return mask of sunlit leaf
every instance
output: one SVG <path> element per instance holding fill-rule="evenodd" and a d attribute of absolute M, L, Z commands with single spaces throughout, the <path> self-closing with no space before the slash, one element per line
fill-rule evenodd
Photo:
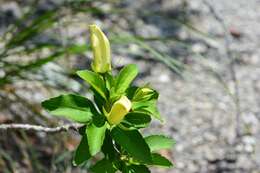
<path fill-rule="evenodd" d="M 149 145 L 150 149 L 152 152 L 155 151 L 162 149 L 172 149 L 173 145 L 174 147 L 175 142 L 174 140 L 168 137 L 161 135 L 153 135 L 145 137 L 145 140 L 148 145 Z"/>
<path fill-rule="evenodd" d="M 68 94 L 66 95 L 61 95 L 57 97 L 52 98 L 43 102 L 42 103 L 42 107 L 49 111 L 51 114 L 57 116 L 67 118 L 74 121 L 81 123 L 85 123 L 90 121 L 91 120 L 93 115 L 97 114 L 97 112 L 92 102 L 86 98 L 78 95 L 72 94 Z"/>
<path fill-rule="evenodd" d="M 96 73 L 88 70 L 80 70 L 82 71 L 77 71 L 77 75 L 86 81 L 90 86 L 94 88 L 97 93 L 105 99 L 106 99 L 106 89 L 104 80 Z"/>
<path fill-rule="evenodd" d="M 174 165 L 166 158 L 157 153 L 152 153 L 152 164 L 150 165 L 153 165 L 165 167 L 170 167 Z"/>
<path fill-rule="evenodd" d="M 97 154 L 100 151 L 103 144 L 104 138 L 105 138 L 106 124 L 100 127 L 98 127 L 93 123 L 86 128 L 86 132 L 88 140 L 89 150 L 91 155 L 93 156 Z"/>
<path fill-rule="evenodd" d="M 132 64 L 125 66 L 119 73 L 116 79 L 115 88 L 115 92 L 119 94 L 121 94 L 125 92 L 137 75 L 138 74 L 138 70 L 136 65 Z"/>

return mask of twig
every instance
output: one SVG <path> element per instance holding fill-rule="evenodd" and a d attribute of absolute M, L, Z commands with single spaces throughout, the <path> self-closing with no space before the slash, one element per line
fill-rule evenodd
<path fill-rule="evenodd" d="M 240 94 L 238 80 L 237 78 L 235 65 L 236 57 L 234 57 L 232 51 L 230 47 L 232 41 L 232 37 L 229 31 L 226 23 L 224 20 L 214 8 L 207 0 L 203 0 L 203 2 L 209 9 L 214 18 L 219 22 L 223 29 L 224 33 L 226 58 L 229 59 L 231 59 L 228 65 L 229 65 L 229 69 L 232 81 L 233 81 L 234 85 L 234 100 L 236 108 L 235 123 L 235 128 L 236 138 L 238 138 L 241 136 L 240 129 L 241 108 L 240 103 Z"/>
<path fill-rule="evenodd" d="M 57 133 L 65 131 L 73 130 L 77 131 L 82 125 L 78 124 L 72 124 L 64 125 L 56 127 L 46 127 L 38 125 L 22 124 L 0 124 L 0 130 L 20 130 L 33 131 L 49 133 Z"/>

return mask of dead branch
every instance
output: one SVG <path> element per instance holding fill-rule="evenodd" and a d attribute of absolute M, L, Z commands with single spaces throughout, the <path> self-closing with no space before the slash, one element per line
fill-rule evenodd
<path fill-rule="evenodd" d="M 34 131 L 38 132 L 53 133 L 57 133 L 65 131 L 73 130 L 77 131 L 82 125 L 78 124 L 69 124 L 56 127 L 45 127 L 40 125 L 22 124 L 0 124 L 0 130 L 17 130 Z"/>

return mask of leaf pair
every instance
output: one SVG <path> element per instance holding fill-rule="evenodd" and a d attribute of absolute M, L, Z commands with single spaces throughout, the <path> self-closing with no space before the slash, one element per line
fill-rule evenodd
<path fill-rule="evenodd" d="M 136 130 L 132 130 L 128 131 L 123 130 L 118 127 L 117 127 L 112 130 L 111 134 L 113 138 L 122 148 L 128 152 L 133 159 L 140 163 L 148 165 L 155 165 L 167 167 L 171 167 L 173 165 L 170 161 L 159 154 L 155 153 L 150 153 L 163 149 L 170 149 L 174 145 L 174 141 L 171 139 L 167 137 L 160 135 L 155 135 L 149 136 L 144 139 L 140 133 Z"/>
<path fill-rule="evenodd" d="M 172 163 L 166 158 L 157 153 L 154 152 L 163 149 L 171 149 L 175 143 L 176 142 L 172 139 L 168 137 L 161 135 L 152 135 L 144 138 L 149 147 L 152 153 L 152 165 L 154 165 L 166 167 L 171 167 L 172 165 Z"/>
<path fill-rule="evenodd" d="M 113 77 L 107 74 L 106 75 L 108 79 L 109 79 L 107 85 L 109 90 L 110 89 L 114 88 L 113 89 L 114 94 L 119 95 L 123 94 L 130 85 L 138 73 L 138 70 L 136 66 L 137 65 L 131 64 L 122 69 L 119 74 L 114 80 Z M 87 70 L 82 70 L 77 72 L 78 76 L 79 76 L 87 82 L 90 86 L 94 88 L 96 92 L 100 94 L 104 99 L 107 99 L 106 94 L 107 96 L 106 86 L 105 82 L 101 77 L 100 75 L 94 72 Z"/>

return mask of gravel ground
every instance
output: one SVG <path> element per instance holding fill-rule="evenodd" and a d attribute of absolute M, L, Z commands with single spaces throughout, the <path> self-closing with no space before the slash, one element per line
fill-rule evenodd
<path fill-rule="evenodd" d="M 259 105 L 260 103 L 258 98 L 260 85 L 259 81 L 260 71 L 259 67 L 260 63 L 260 53 L 259 49 L 260 41 L 260 22 L 260 1 L 254 0 L 245 1 L 241 0 L 234 1 L 220 0 L 207 1 L 214 7 L 216 13 L 220 16 L 227 27 L 227 31 L 233 35 L 230 45 L 230 52 L 236 59 L 234 64 L 235 74 L 237 81 L 240 102 L 238 106 L 230 95 L 236 92 L 230 68 L 229 57 L 225 56 L 225 34 L 220 22 L 216 20 L 214 16 L 207 5 L 198 0 L 188 1 L 188 9 L 192 11 L 200 11 L 199 15 L 191 14 L 194 27 L 206 33 L 209 33 L 217 38 L 214 46 L 210 47 L 203 43 L 194 43 L 191 49 L 193 53 L 202 53 L 205 58 L 190 54 L 183 58 L 190 60 L 188 64 L 189 68 L 184 75 L 184 79 L 179 78 L 164 66 L 160 64 L 153 65 L 151 75 L 143 79 L 151 82 L 151 84 L 161 92 L 160 109 L 166 120 L 165 126 L 161 126 L 155 123 L 153 131 L 157 131 L 159 129 L 175 138 L 177 142 L 172 154 L 165 153 L 174 158 L 175 162 L 175 168 L 167 171 L 163 170 L 157 170 L 153 172 L 195 173 L 212 172 L 226 172 L 259 173 L 260 169 L 260 150 Z M 238 125 L 240 135 L 237 139 L 235 129 Z M 239 114 L 240 119 L 240 123 L 236 125 L 236 115 Z"/>
<path fill-rule="evenodd" d="M 260 22 L 260 1 L 254 0 L 245 1 L 241 0 L 233 1 L 217 0 L 207 1 L 193 0 L 183 4 L 183 1 L 175 1 L 168 0 L 158 2 L 136 1 L 128 4 L 129 11 L 133 11 L 138 15 L 142 8 L 149 5 L 149 11 L 158 13 L 149 16 L 149 20 L 145 18 L 135 21 L 134 32 L 145 37 L 174 34 L 183 40 L 194 40 L 188 50 L 178 49 L 178 45 L 155 43 L 154 46 L 185 62 L 187 68 L 182 79 L 159 63 L 146 64 L 146 60 L 136 60 L 143 74 L 148 74 L 136 82 L 142 84 L 147 81 L 160 92 L 160 109 L 166 120 L 164 125 L 154 122 L 152 128 L 145 133 L 157 133 L 161 131 L 175 138 L 177 143 L 172 152 L 163 151 L 162 153 L 175 161 L 175 168 L 169 170 L 161 169 L 154 169 L 153 172 L 198 173 L 210 172 L 215 173 L 233 172 L 246 173 L 259 173 L 260 167 L 260 152 L 259 103 L 258 94 L 260 85 L 259 81 L 260 71 L 260 53 L 259 49 Z M 214 41 L 186 27 L 176 28 L 168 19 L 160 20 L 160 16 L 166 14 L 169 18 L 177 17 L 170 13 L 178 7 L 185 8 L 190 20 L 195 28 L 214 37 Z M 123 58 L 120 65 L 131 62 L 131 60 Z M 237 117 L 239 117 L 239 121 L 237 125 Z M 126 20 L 131 17 L 127 16 Z"/>
<path fill-rule="evenodd" d="M 109 14 L 108 18 L 93 20 L 104 28 L 111 28 L 115 31 L 121 32 L 125 30 L 144 37 L 173 36 L 182 40 L 187 46 L 182 46 L 174 42 L 155 42 L 150 44 L 159 50 L 179 60 L 185 64 L 186 69 L 181 77 L 161 63 L 152 60 L 153 55 L 149 54 L 139 48 L 133 43 L 123 48 L 113 44 L 114 52 L 114 63 L 116 67 L 133 62 L 138 64 L 142 75 L 136 82 L 142 84 L 146 81 L 160 92 L 160 99 L 159 104 L 160 110 L 166 121 L 163 125 L 153 121 L 151 128 L 144 133 L 163 132 L 176 139 L 176 144 L 172 151 L 162 151 L 163 155 L 174 160 L 175 167 L 171 169 L 153 169 L 152 173 L 224 173 L 228 172 L 241 173 L 260 173 L 260 107 L 259 93 L 260 89 L 260 52 L 259 48 L 260 42 L 260 0 L 254 0 L 214 0 L 208 1 L 214 9 L 215 15 L 206 4 L 200 0 L 187 1 L 179 0 L 127 0 L 121 3 L 123 15 Z M 77 20 L 73 19 L 74 25 L 65 31 L 60 34 L 66 36 L 80 35 L 78 42 L 85 42 L 82 38 L 85 34 L 88 23 L 80 24 L 86 21 L 85 16 L 78 16 Z M 185 19 L 192 23 L 193 27 L 204 33 L 208 33 L 213 39 L 202 34 L 187 25 L 180 25 L 171 19 Z M 111 5 L 97 2 L 97 5 L 105 10 L 109 10 Z M 226 51 L 226 40 L 230 40 L 229 47 L 229 55 Z M 76 62 L 83 68 L 89 62 Z M 129 55 L 125 53 L 125 49 L 130 49 L 133 53 Z M 239 136 L 237 137 L 236 127 L 239 127 Z M 239 125 L 235 122 L 239 114 Z M 221 18 L 220 22 L 216 19 L 216 15 Z M 229 62 L 234 59 L 232 64 Z M 226 28 L 222 29 L 224 24 Z"/>

